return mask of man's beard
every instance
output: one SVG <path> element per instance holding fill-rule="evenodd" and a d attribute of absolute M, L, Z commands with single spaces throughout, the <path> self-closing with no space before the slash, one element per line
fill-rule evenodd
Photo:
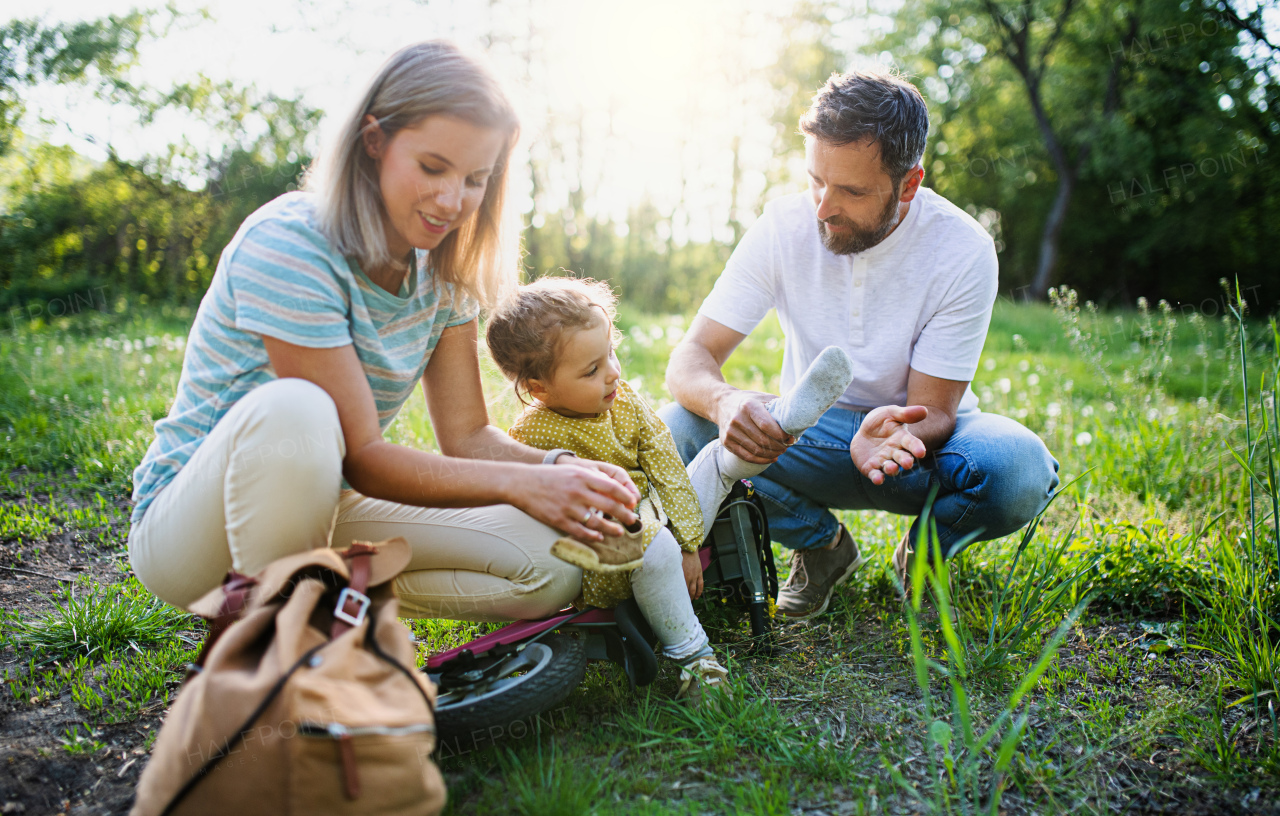
<path fill-rule="evenodd" d="M 837 255 L 846 255 L 861 252 L 877 245 L 887 237 L 897 224 L 899 220 L 897 216 L 899 203 L 897 195 L 891 195 L 876 224 L 870 228 L 865 228 L 841 216 L 833 216 L 825 220 L 818 220 L 818 229 L 822 242 L 826 249 Z M 827 224 L 849 228 L 848 232 L 832 233 L 827 228 Z"/>

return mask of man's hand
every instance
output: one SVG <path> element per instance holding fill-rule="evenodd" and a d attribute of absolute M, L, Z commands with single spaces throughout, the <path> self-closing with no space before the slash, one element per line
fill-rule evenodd
<path fill-rule="evenodd" d="M 882 406 L 869 412 L 850 443 L 850 454 L 856 468 L 876 485 L 884 484 L 886 476 L 892 476 L 914 467 L 915 463 L 926 455 L 926 445 L 906 426 L 926 420 L 930 410 L 923 405 L 905 406 Z"/>
<path fill-rule="evenodd" d="M 746 461 L 758 464 L 770 464 L 776 461 L 796 439 L 786 433 L 764 406 L 778 397 L 766 393 L 733 389 L 723 396 L 717 407 L 716 422 L 720 429 L 720 439 L 729 451 Z"/>
<path fill-rule="evenodd" d="M 701 561 L 698 553 L 682 552 L 682 567 L 691 600 L 696 600 L 704 593 L 704 582 Z"/>

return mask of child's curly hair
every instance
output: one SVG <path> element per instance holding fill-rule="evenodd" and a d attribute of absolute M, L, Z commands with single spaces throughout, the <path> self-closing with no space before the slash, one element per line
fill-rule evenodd
<path fill-rule="evenodd" d="M 606 282 L 568 277 L 543 277 L 531 283 L 520 286 L 494 309 L 488 319 L 486 340 L 491 356 L 502 372 L 513 384 L 518 399 L 525 404 L 529 381 L 534 379 L 546 380 L 553 375 L 565 331 L 590 328 L 601 315 L 608 321 L 616 344 L 620 336 L 613 324 L 616 314 L 616 296 Z"/>

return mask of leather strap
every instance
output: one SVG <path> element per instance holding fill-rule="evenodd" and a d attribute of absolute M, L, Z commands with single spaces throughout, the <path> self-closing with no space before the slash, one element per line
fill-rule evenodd
<path fill-rule="evenodd" d="M 223 580 L 223 600 L 217 615 L 209 621 L 209 630 L 201 650 L 187 675 L 188 679 L 202 668 L 209 653 L 216 642 L 229 627 L 238 619 L 246 604 L 251 590 L 257 583 L 256 579 L 230 570 Z"/>
<path fill-rule="evenodd" d="M 347 733 L 337 739 L 338 748 L 343 776 L 344 794 L 348 800 L 357 800 L 361 794 L 361 788 L 357 764 L 352 737 Z"/>
<path fill-rule="evenodd" d="M 361 595 L 366 595 L 371 571 L 371 556 L 377 552 L 377 548 L 363 542 L 355 542 L 344 552 L 343 557 L 349 561 L 350 578 L 347 588 Z M 354 627 L 346 621 L 335 617 L 331 627 L 331 639 L 335 639 Z M 355 618 L 360 612 L 358 605 L 348 600 L 344 611 Z"/>

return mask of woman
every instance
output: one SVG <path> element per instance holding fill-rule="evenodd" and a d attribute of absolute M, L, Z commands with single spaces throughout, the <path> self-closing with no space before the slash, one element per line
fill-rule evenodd
<path fill-rule="evenodd" d="M 396 585 L 406 614 L 481 620 L 539 617 L 560 608 L 578 594 L 582 573 L 548 553 L 561 532 L 589 543 L 623 531 L 601 513 L 630 524 L 638 494 L 621 468 L 519 445 L 489 423 L 478 367 L 477 314 L 515 280 L 501 252 L 506 165 L 519 127 L 510 105 L 489 73 L 448 43 L 428 42 L 402 49 L 382 67 L 304 192 L 285 194 L 251 214 L 225 249 L 192 328 L 175 401 L 134 476 L 136 503 L 128 547 L 137 577 L 162 599 L 184 607 L 217 585 L 229 568 L 252 575 L 277 558 L 310 548 L 405 536 L 414 556 Z M 442 456 L 389 444 L 381 436 L 420 378 Z"/>

